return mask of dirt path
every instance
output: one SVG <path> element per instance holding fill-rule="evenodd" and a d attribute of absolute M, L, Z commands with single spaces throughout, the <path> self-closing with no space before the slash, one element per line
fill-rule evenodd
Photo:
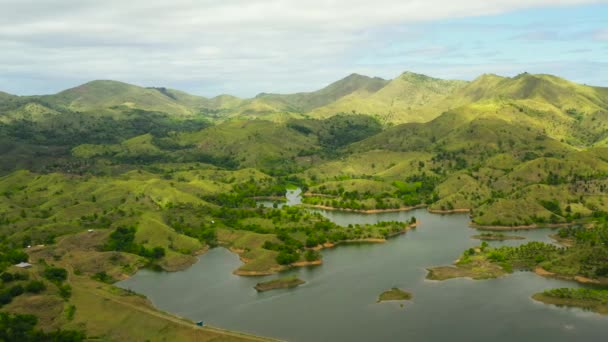
<path fill-rule="evenodd" d="M 200 329 L 198 330 L 213 332 L 221 335 L 233 337 L 245 340 L 256 341 L 280 341 L 273 339 L 265 338 L 247 334 L 230 331 L 210 326 L 200 327 L 196 325 L 191 321 L 185 318 L 183 318 L 156 310 L 151 308 L 144 307 L 119 300 L 110 295 L 103 293 L 103 291 L 87 288 L 84 289 L 89 293 L 95 295 L 104 299 L 109 300 L 120 305 L 126 306 L 134 310 L 166 320 L 190 329 Z"/>
<path fill-rule="evenodd" d="M 152 307 L 149 308 L 144 306 L 132 304 L 128 302 L 122 301 L 117 299 L 113 296 L 105 293 L 105 290 L 87 286 L 84 284 L 77 281 L 72 281 L 75 276 L 72 264 L 65 264 L 71 279 L 67 279 L 71 285 L 80 288 L 89 294 L 108 300 L 120 305 L 125 306 L 142 313 L 166 320 L 190 329 L 205 331 L 216 334 L 236 338 L 241 340 L 258 341 L 262 341 L 266 342 L 271 341 L 281 341 L 279 340 L 260 337 L 243 333 L 236 332 L 210 326 L 200 327 L 190 320 L 174 315 L 160 311 Z"/>

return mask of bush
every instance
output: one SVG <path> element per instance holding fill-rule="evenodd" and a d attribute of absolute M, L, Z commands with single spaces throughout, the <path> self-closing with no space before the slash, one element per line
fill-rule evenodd
<path fill-rule="evenodd" d="M 0 275 L 0 279 L 5 283 L 7 283 L 13 281 L 14 278 L 12 274 L 8 272 L 5 272 Z"/>
<path fill-rule="evenodd" d="M 114 279 L 104 271 L 103 271 L 95 274 L 92 278 L 93 279 L 102 282 L 106 283 L 110 283 L 114 282 Z"/>
<path fill-rule="evenodd" d="M 67 299 L 71 297 L 72 291 L 72 289 L 70 285 L 64 284 L 66 285 L 63 285 L 59 286 L 59 293 L 62 298 L 67 300 Z"/>
<path fill-rule="evenodd" d="M 33 280 L 28 283 L 25 288 L 25 291 L 30 293 L 34 293 L 36 294 L 41 292 L 45 290 L 46 289 L 46 285 L 41 281 Z"/>
<path fill-rule="evenodd" d="M 13 297 L 10 293 L 9 291 L 3 291 L 1 292 L 0 293 L 0 307 L 3 305 L 9 304 L 12 301 Z"/>
<path fill-rule="evenodd" d="M 48 268 L 44 270 L 43 276 L 47 279 L 53 282 L 61 283 L 67 279 L 67 270 L 63 268 L 51 267 Z"/>
<path fill-rule="evenodd" d="M 277 263 L 281 265 L 288 265 L 298 261 L 299 259 L 299 254 L 296 252 L 294 252 L 280 251 L 276 258 Z"/>
<path fill-rule="evenodd" d="M 81 331 L 63 330 L 56 330 L 52 332 L 46 333 L 40 330 L 36 330 L 35 327 L 38 321 L 37 317 L 32 315 L 21 315 L 17 314 L 13 315 L 5 312 L 0 312 L 0 341 L 21 341 L 25 342 L 34 341 L 74 342 L 78 342 L 83 341 L 86 337 L 85 333 Z"/>
<path fill-rule="evenodd" d="M 307 250 L 305 254 L 305 259 L 310 262 L 315 261 L 320 259 L 320 253 L 316 252 L 318 251 L 311 250 Z"/>
<path fill-rule="evenodd" d="M 23 286 L 19 285 L 14 285 L 16 286 L 12 286 L 9 290 L 9 294 L 10 293 L 12 297 L 16 297 L 24 293 L 24 289 Z"/>

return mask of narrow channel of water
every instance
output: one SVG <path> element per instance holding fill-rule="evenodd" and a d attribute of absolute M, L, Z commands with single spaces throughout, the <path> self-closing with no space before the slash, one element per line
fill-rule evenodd
<path fill-rule="evenodd" d="M 143 270 L 117 285 L 146 295 L 160 309 L 217 326 L 292 341 L 394 341 L 398 340 L 427 341 L 535 341 L 543 339 L 557 341 L 599 340 L 608 333 L 608 317 L 577 309 L 558 308 L 533 301 L 529 296 L 544 289 L 558 287 L 576 287 L 576 283 L 544 278 L 528 272 L 520 272 L 498 279 L 479 281 L 456 279 L 440 282 L 425 280 L 427 266 L 450 264 L 465 249 L 480 243 L 469 237 L 479 232 L 468 227 L 467 215 L 433 215 L 422 209 L 414 211 L 368 215 L 347 212 L 321 211 L 324 216 L 341 225 L 392 220 L 407 221 L 414 215 L 422 222 L 419 227 L 384 244 L 366 244 L 342 246 L 322 252 L 324 264 L 317 267 L 296 269 L 284 273 L 297 275 L 308 283 L 295 289 L 257 293 L 252 287 L 257 283 L 277 276 L 251 278 L 235 276 L 231 272 L 242 264 L 237 256 L 222 248 L 217 248 L 200 257 L 199 262 L 187 270 L 172 273 Z M 393 286 L 412 291 L 414 298 L 401 307 L 399 303 L 375 303 L 379 294 Z M 515 245 L 532 240 L 549 241 L 550 229 L 514 232 L 528 239 L 489 243 Z"/>

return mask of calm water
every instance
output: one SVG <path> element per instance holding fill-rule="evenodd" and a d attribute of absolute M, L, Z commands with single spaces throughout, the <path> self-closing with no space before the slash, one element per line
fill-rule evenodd
<path fill-rule="evenodd" d="M 318 267 L 292 270 L 284 274 L 295 274 L 308 283 L 295 289 L 257 293 L 252 287 L 259 281 L 273 279 L 277 276 L 251 278 L 234 276 L 231 272 L 242 264 L 237 256 L 222 248 L 213 249 L 199 258 L 199 262 L 187 270 L 173 273 L 157 273 L 144 270 L 117 285 L 146 295 L 160 309 L 216 326 L 292 341 L 492 341 L 562 341 L 602 341 L 608 332 L 608 318 L 578 309 L 566 309 L 535 302 L 529 297 L 534 293 L 552 287 L 578 286 L 574 283 L 543 278 L 527 272 L 519 272 L 503 278 L 483 281 L 456 279 L 440 282 L 425 280 L 426 266 L 450 264 L 463 250 L 480 243 L 469 237 L 479 232 L 467 227 L 467 215 L 439 216 L 418 210 L 411 212 L 389 213 L 366 215 L 333 211 L 320 213 L 339 224 L 364 223 L 392 220 L 407 221 L 413 215 L 423 222 L 417 229 L 378 245 L 350 245 L 322 251 L 324 264 Z M 377 295 L 392 287 L 403 288 L 413 293 L 414 298 L 402 307 L 396 302 L 376 303 Z M 528 239 L 518 241 L 490 242 L 491 245 L 524 243 L 531 240 L 549 241 L 550 230 L 516 232 Z"/>

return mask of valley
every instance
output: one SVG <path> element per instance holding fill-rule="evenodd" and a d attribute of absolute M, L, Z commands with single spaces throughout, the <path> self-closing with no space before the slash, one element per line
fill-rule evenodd
<path fill-rule="evenodd" d="M 493 286 L 501 287 L 506 297 L 555 330 L 562 329 L 548 322 L 573 320 L 589 329 L 578 336 L 598 331 L 597 321 L 588 320 L 577 311 L 556 311 L 525 302 L 533 296 L 543 302 L 606 309 L 604 292 L 584 292 L 576 281 L 606 285 L 608 196 L 608 88 L 581 85 L 552 75 L 521 74 L 512 78 L 485 74 L 472 81 L 444 80 L 406 71 L 392 80 L 353 74 L 317 91 L 293 94 L 261 94 L 247 100 L 227 95 L 206 98 L 163 87 L 146 88 L 114 81 L 94 81 L 48 96 L 16 96 L 0 92 L 0 266 L 3 274 L 23 274 L 23 280 L 2 281 L 3 313 L 38 316 L 35 328 L 45 332 L 79 333 L 104 340 L 142 340 L 158 338 L 180 340 L 259 340 L 263 338 L 193 324 L 201 319 L 210 324 L 263 336 L 300 340 L 321 338 L 290 323 L 303 317 L 286 316 L 280 327 L 263 325 L 260 321 L 271 312 L 286 312 L 288 306 L 323 309 L 323 303 L 349 307 L 351 321 L 362 323 L 374 315 L 395 324 L 391 330 L 376 318 L 369 322 L 370 334 L 336 332 L 341 338 L 404 336 L 390 304 L 369 308 L 381 292 L 394 287 L 412 289 L 415 298 L 402 311 L 409 315 L 443 305 L 430 299 L 439 288 L 460 291 L 484 290 L 488 297 L 499 296 Z M 277 279 L 277 273 L 300 276 L 305 283 L 294 289 L 281 289 L 253 297 L 255 283 Z M 335 308 L 324 315 L 311 308 L 306 319 L 321 326 L 320 317 L 331 322 L 337 319 Z M 455 279 L 441 284 L 425 280 L 426 269 L 434 267 L 430 279 L 468 278 L 489 280 L 472 283 Z M 461 303 L 441 296 L 451 308 L 483 306 L 482 302 Z M 557 247 L 548 237 L 549 232 L 570 243 Z M 32 280 L 45 286 L 38 292 L 25 291 Z M 350 286 L 365 276 L 372 279 L 358 290 Z M 552 277 L 545 279 L 527 271 L 543 269 Z M 204 284 L 204 292 L 182 286 L 196 282 Z M 517 229 L 517 233 L 491 234 L 486 231 Z M 161 293 L 155 282 L 169 286 L 171 293 Z M 16 269 L 18 262 L 30 262 L 32 268 Z M 209 306 L 201 309 L 188 306 L 209 301 Z M 227 288 L 217 289 L 214 280 L 221 281 Z M 519 280 L 524 284 L 519 291 L 512 288 Z M 239 310 L 254 318 L 245 322 Z M 359 298 L 345 305 L 347 295 Z M 212 298 L 232 298 L 221 304 Z M 495 305 L 516 309 L 496 300 Z"/>

